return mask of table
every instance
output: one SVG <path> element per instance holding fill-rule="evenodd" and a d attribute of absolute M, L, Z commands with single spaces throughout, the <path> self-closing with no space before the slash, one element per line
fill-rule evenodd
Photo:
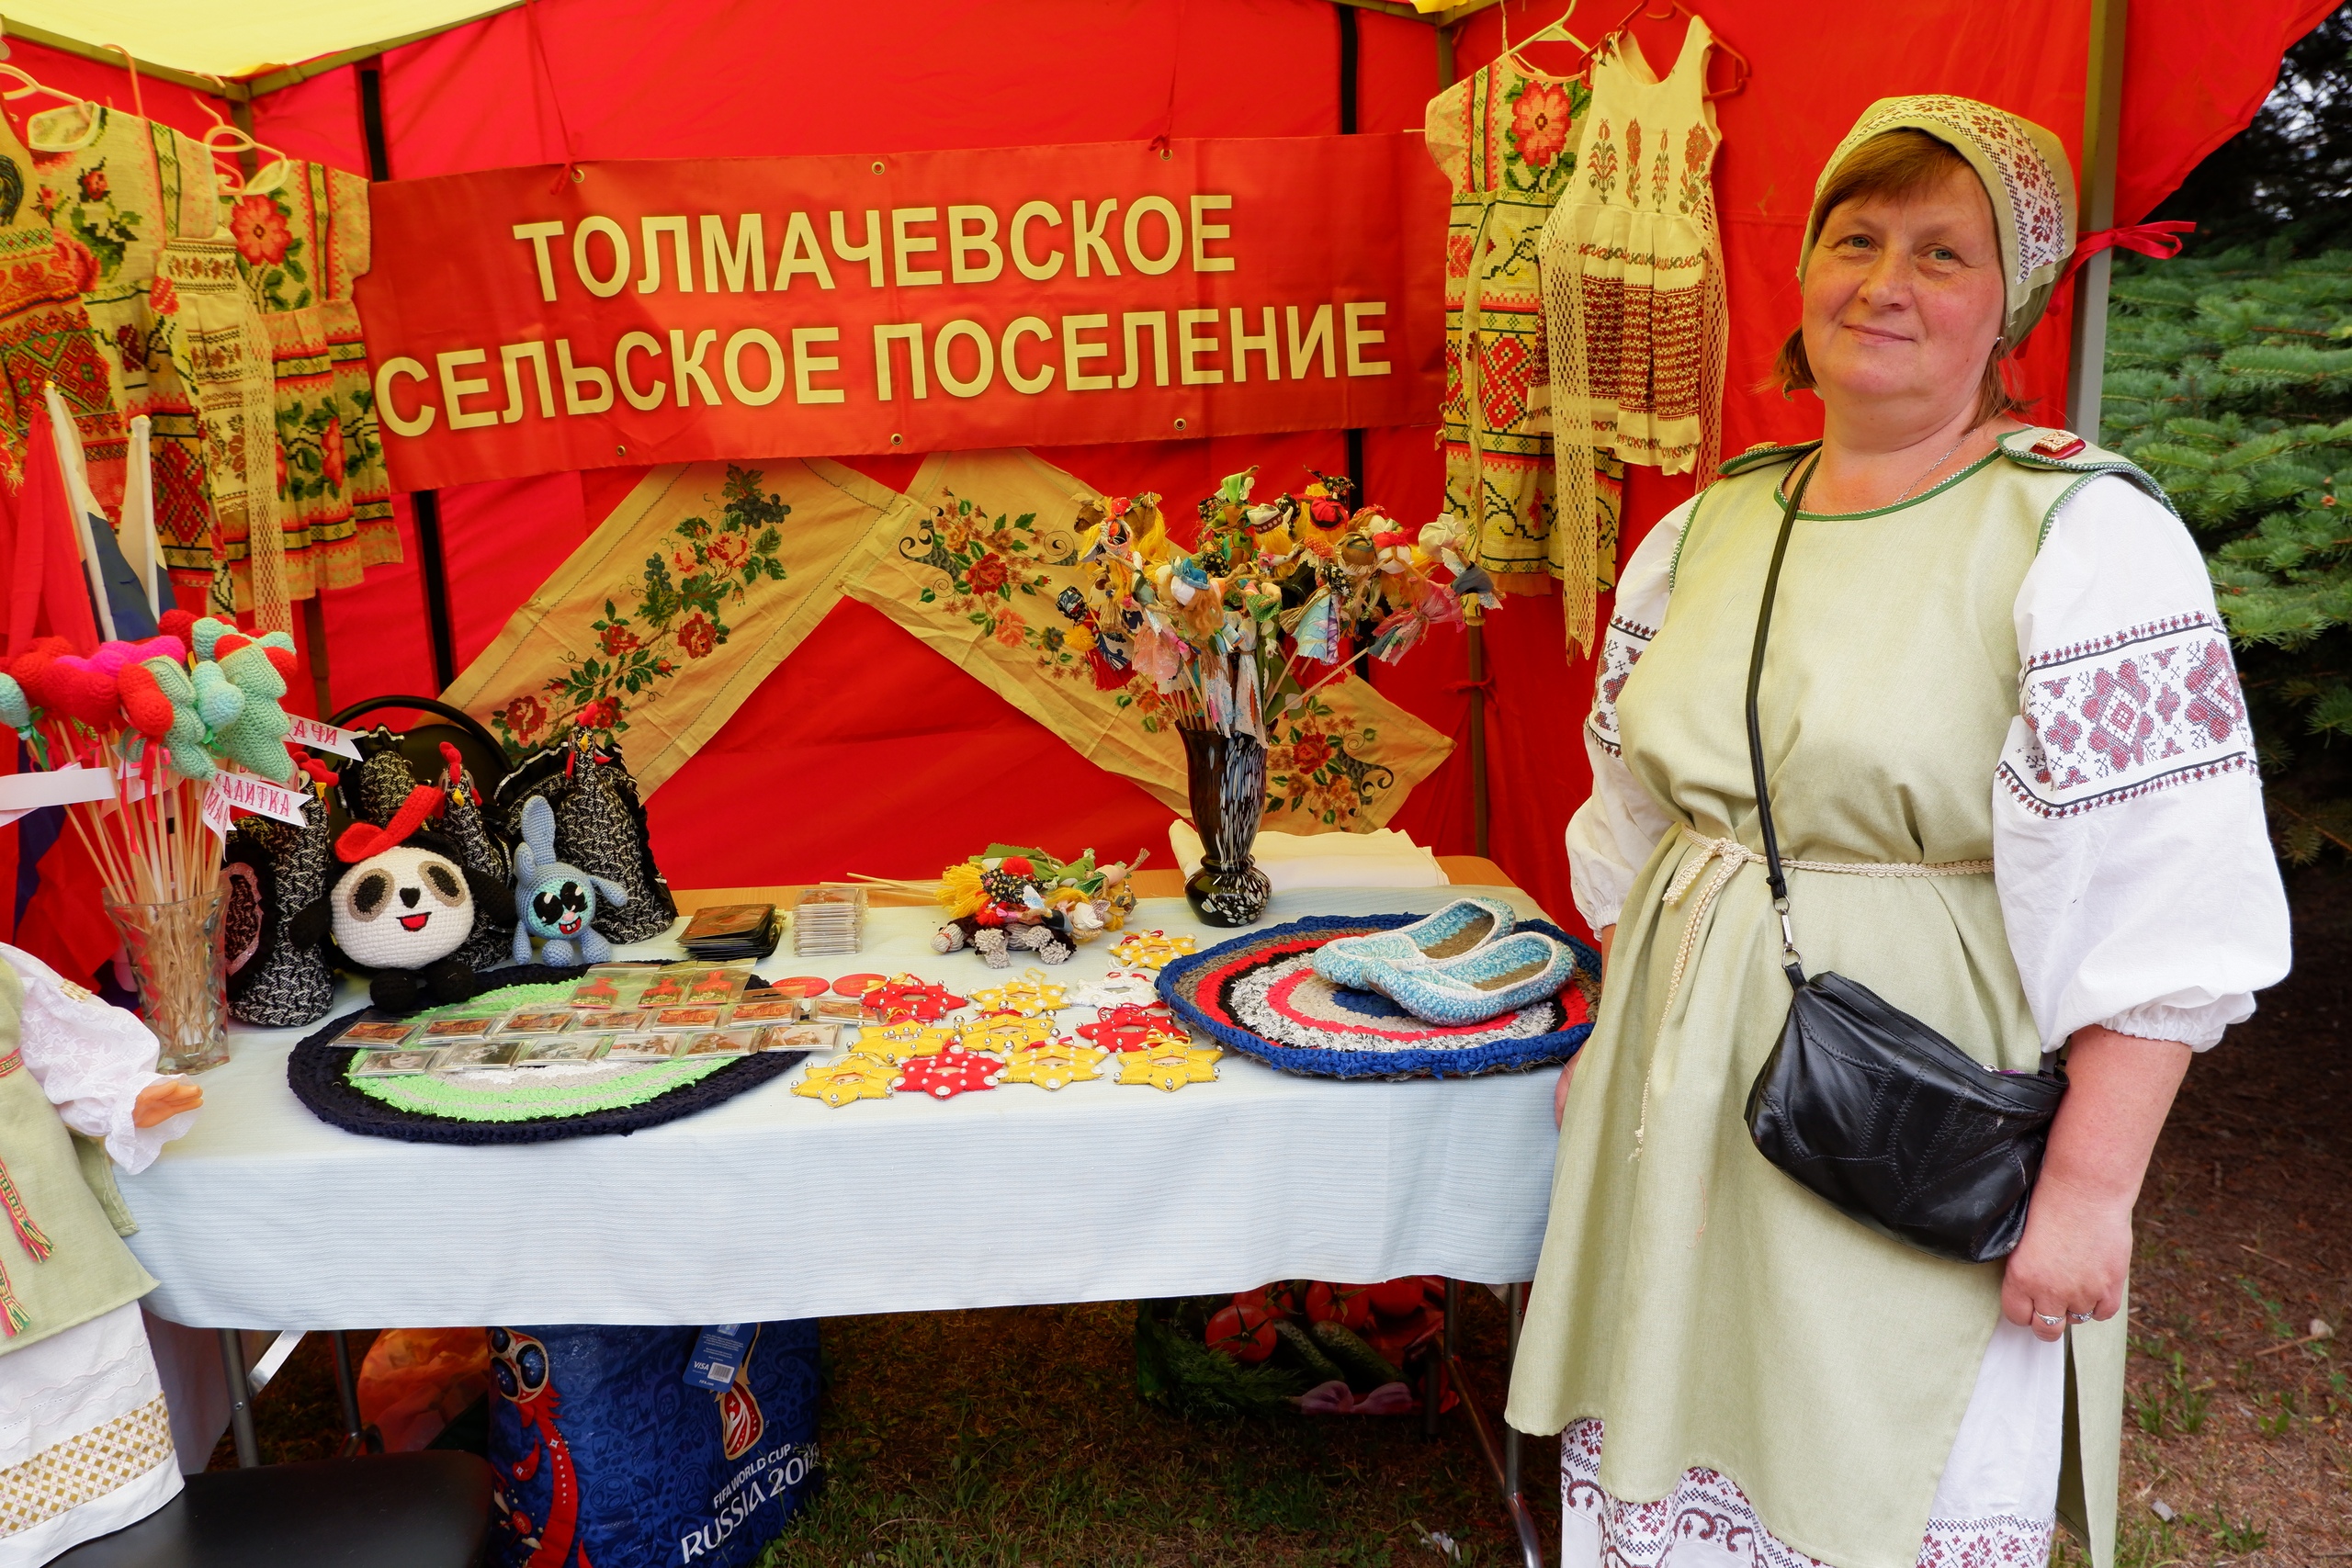
<path fill-rule="evenodd" d="M 1227 1292 L 1284 1278 L 1379 1280 L 1413 1273 L 1501 1282 L 1532 1279 L 1543 1238 L 1555 1145 L 1550 1072 L 1396 1083 L 1295 1078 L 1228 1052 L 1217 1080 L 1170 1094 L 1101 1079 L 1051 1093 L 1015 1087 L 941 1102 L 906 1094 L 835 1110 L 786 1091 L 801 1068 L 707 1111 L 636 1134 L 516 1146 L 419 1145 L 362 1136 L 318 1122 L 287 1088 L 286 1058 L 306 1031 L 236 1029 L 231 1062 L 204 1075 L 207 1104 L 192 1131 L 120 1188 L 141 1228 L 129 1244 L 161 1284 L 143 1305 L 170 1325 L 322 1329 L 518 1323 L 692 1324 Z M 771 958 L 763 975 L 911 971 L 968 988 L 1013 973 L 931 950 L 936 911 L 876 900 L 861 953 L 822 959 Z M 202 1338 L 156 1326 L 183 1446 L 209 1454 L 233 1406 L 192 1389 Z M 1275 897 L 1266 920 L 1374 911 L 1427 913 L 1457 895 L 1450 888 L 1298 890 Z M 1204 948 L 1230 934 L 1200 925 L 1181 897 L 1143 899 L 1128 928 L 1190 934 Z M 1501 1452 L 1472 1408 L 1532 1562 L 1542 1562 L 1518 1488 L 1515 1433 Z M 1487 863 L 1455 861 L 1449 875 L 1480 874 L 1525 918 L 1543 912 Z M 1095 941 L 1052 974 L 1067 983 L 1103 975 L 1110 942 Z M 727 889 L 680 895 L 686 909 L 783 889 Z M 683 957 L 668 937 L 620 949 L 625 957 Z M 364 1004 L 364 990 L 346 979 L 336 1012 Z M 1174 874 L 1145 872 L 1138 891 L 1159 893 Z M 233 1383 L 247 1354 L 224 1332 Z"/>
<path fill-rule="evenodd" d="M 1547 1209 L 1555 1141 L 1549 1073 L 1394 1083 L 1294 1078 L 1228 1053 L 1218 1081 L 1170 1094 L 1102 1080 L 1051 1093 L 1013 1088 L 943 1102 L 906 1095 L 835 1111 L 786 1090 L 799 1071 L 702 1113 L 631 1135 L 504 1147 L 415 1145 L 354 1134 L 318 1122 L 287 1089 L 284 1060 L 304 1031 L 237 1031 L 231 1062 L 205 1075 L 207 1104 L 193 1131 L 121 1188 L 141 1229 L 130 1245 L 161 1283 L 148 1308 L 179 1324 L 318 1328 L 524 1322 L 676 1324 L 1023 1304 L 1242 1290 L 1285 1276 L 1376 1280 L 1413 1272 L 1494 1281 L 1532 1278 Z M 771 960 L 762 972 L 826 974 L 906 969 L 977 987 L 991 975 L 973 955 L 933 953 L 927 910 L 873 908 L 865 953 L 821 961 Z M 1429 911 L 1454 895 L 1438 889 L 1295 892 L 1277 898 L 1269 920 L 1376 909 Z M 1130 924 L 1218 940 L 1180 900 L 1148 899 Z M 1057 980 L 1101 976 L 1109 943 L 1097 941 L 1056 971 Z M 676 951 L 664 941 L 623 950 L 639 957 Z M 1528 915 L 1539 911 L 1516 889 L 1495 888 Z"/>

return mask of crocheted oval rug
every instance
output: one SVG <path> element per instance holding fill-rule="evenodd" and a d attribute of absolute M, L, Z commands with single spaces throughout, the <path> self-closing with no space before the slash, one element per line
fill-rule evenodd
<path fill-rule="evenodd" d="M 1566 943 L 1577 957 L 1577 974 L 1561 993 L 1477 1024 L 1450 1028 L 1420 1021 L 1381 993 L 1338 988 L 1314 973 L 1312 953 L 1327 942 L 1411 924 L 1419 914 L 1308 918 L 1250 933 L 1170 963 L 1159 976 L 1159 994 L 1185 1022 L 1229 1048 L 1292 1074 L 1344 1077 L 1448 1077 L 1526 1069 L 1568 1059 L 1589 1035 L 1600 967 L 1599 953 L 1547 922 L 1528 919 L 1519 925 Z"/>
<path fill-rule="evenodd" d="M 356 1134 L 414 1142 L 458 1145 L 526 1144 L 598 1134 L 628 1134 L 693 1114 L 775 1078 L 804 1059 L 806 1052 L 768 1052 L 733 1058 L 677 1060 L 605 1067 L 577 1074 L 538 1069 L 528 1085 L 491 1084 L 480 1074 L 352 1078 L 345 1069 L 357 1046 L 337 1043 L 351 1023 L 391 1017 L 371 1008 L 333 1019 L 297 1045 L 288 1059 L 288 1083 L 299 1100 L 323 1122 Z M 578 982 L 580 971 L 535 964 L 512 966 L 493 972 L 504 984 L 466 1004 L 398 1020 L 408 1022 L 564 998 Z"/>

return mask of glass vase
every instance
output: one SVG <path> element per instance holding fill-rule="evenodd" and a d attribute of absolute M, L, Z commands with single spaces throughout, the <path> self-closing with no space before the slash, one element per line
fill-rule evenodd
<path fill-rule="evenodd" d="M 1204 863 L 1186 883 L 1186 897 L 1202 922 L 1214 927 L 1238 927 L 1252 924 L 1261 918 L 1271 895 L 1270 879 L 1255 866 L 1250 852 L 1264 811 L 1267 762 L 1265 745 L 1251 736 L 1189 727 L 1181 730 L 1186 752 L 1189 798 L 1194 826 L 1204 846 Z"/>
<path fill-rule="evenodd" d="M 164 903 L 107 903 L 107 911 L 123 938 L 139 994 L 138 1011 L 159 1041 L 158 1073 L 197 1073 L 228 1061 L 223 891 L 210 893 Z"/>

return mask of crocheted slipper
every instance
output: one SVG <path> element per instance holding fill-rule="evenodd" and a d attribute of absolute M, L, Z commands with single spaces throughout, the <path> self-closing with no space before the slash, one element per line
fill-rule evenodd
<path fill-rule="evenodd" d="M 1511 932 L 1517 917 L 1509 905 L 1496 899 L 1467 896 L 1411 924 L 1365 935 L 1335 940 L 1316 952 L 1312 964 L 1317 975 L 1336 987 L 1358 990 L 1373 988 L 1367 976 L 1374 964 L 1409 967 L 1461 957 Z"/>
<path fill-rule="evenodd" d="M 1425 1021 L 1453 1027 L 1479 1022 L 1560 991 L 1575 973 L 1576 961 L 1571 949 L 1534 931 L 1521 931 L 1481 945 L 1457 958 L 1404 965 L 1375 962 L 1366 967 L 1366 984 Z"/>

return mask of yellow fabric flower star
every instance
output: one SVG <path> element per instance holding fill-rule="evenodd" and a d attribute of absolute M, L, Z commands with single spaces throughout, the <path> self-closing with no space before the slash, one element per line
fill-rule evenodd
<path fill-rule="evenodd" d="M 1110 956 L 1114 964 L 1126 968 L 1158 970 L 1177 957 L 1193 953 L 1196 951 L 1194 940 L 1187 935 L 1170 937 L 1161 931 L 1128 932 L 1112 948 Z"/>
<path fill-rule="evenodd" d="M 1170 1045 L 1122 1055 L 1119 1064 L 1119 1083 L 1146 1085 L 1171 1092 L 1191 1083 L 1216 1081 L 1217 1075 L 1216 1064 L 1224 1054 L 1220 1048 Z"/>
<path fill-rule="evenodd" d="M 957 1027 L 952 1024 L 910 1022 L 862 1027 L 851 1052 L 902 1065 L 915 1057 L 936 1055 L 960 1037 Z"/>
<path fill-rule="evenodd" d="M 1100 1077 L 1100 1065 L 1109 1052 L 1061 1040 L 1012 1052 L 1003 1082 L 1029 1084 L 1050 1090 L 1058 1090 L 1070 1083 L 1094 1080 Z"/>
<path fill-rule="evenodd" d="M 861 1057 L 852 1055 L 809 1067 L 801 1081 L 790 1086 L 794 1094 L 820 1100 L 836 1109 L 858 1100 L 880 1100 L 888 1098 L 898 1076 L 895 1066 L 872 1057 Z"/>
<path fill-rule="evenodd" d="M 962 1026 L 961 1042 L 967 1050 L 1001 1055 L 1044 1044 L 1053 1037 L 1053 1028 L 1048 1019 L 1006 1014 L 983 1016 Z"/>
<path fill-rule="evenodd" d="M 998 987 L 975 990 L 971 998 L 978 1007 L 988 1012 L 1006 1011 L 1028 1015 L 1049 1013 L 1068 1006 L 1069 987 L 1048 981 L 1043 971 L 1033 967 L 1024 971 L 1021 976 Z"/>

